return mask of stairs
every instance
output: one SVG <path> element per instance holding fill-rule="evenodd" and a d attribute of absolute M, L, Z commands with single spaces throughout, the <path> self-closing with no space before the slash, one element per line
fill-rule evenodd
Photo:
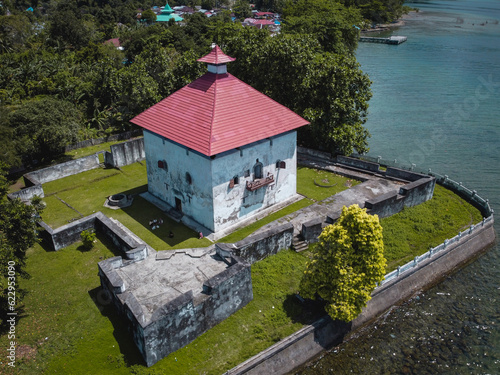
<path fill-rule="evenodd" d="M 183 214 L 174 208 L 173 208 L 166 212 L 167 215 L 175 221 L 178 222 L 180 222 L 183 216 Z"/>
<path fill-rule="evenodd" d="M 307 242 L 302 239 L 300 235 L 296 235 L 293 237 L 292 246 L 292 247 L 296 252 L 300 252 L 308 249 L 309 245 Z"/>

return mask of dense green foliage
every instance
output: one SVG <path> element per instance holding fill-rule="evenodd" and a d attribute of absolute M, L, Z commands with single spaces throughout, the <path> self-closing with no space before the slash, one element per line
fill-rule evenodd
<path fill-rule="evenodd" d="M 0 14 L 0 134 L 10 143 L 0 154 L 0 160 L 13 165 L 50 161 L 60 152 L 62 144 L 131 129 L 130 118 L 197 78 L 206 71 L 206 67 L 195 60 L 209 51 L 212 42 L 218 43 L 226 53 L 238 59 L 228 67 L 231 73 L 309 120 L 311 125 L 301 130 L 298 141 L 304 145 L 312 145 L 336 153 L 366 152 L 368 133 L 364 128 L 370 96 L 370 80 L 360 70 L 354 56 L 358 35 L 355 25 L 364 22 L 359 9 L 345 6 L 333 0 L 304 0 L 284 2 L 277 1 L 258 4 L 262 10 L 284 10 L 282 32 L 274 37 L 267 31 L 231 22 L 229 11 L 208 18 L 200 13 L 186 16 L 182 25 L 155 23 L 150 7 L 157 4 L 153 1 L 102 0 L 77 1 L 61 0 L 48 3 L 12 0 L 3 2 L 2 10 L 9 9 L 11 15 Z M 43 123 L 45 131 L 58 128 L 54 141 L 47 139 L 40 141 L 35 134 L 29 135 L 16 119 L 28 118 L 31 125 Z M 59 129 L 61 115 L 52 120 L 38 111 L 28 112 L 46 104 L 51 112 L 61 106 L 60 113 L 71 111 L 71 121 Z M 243 18 L 250 15 L 249 2 L 242 0 L 234 4 L 236 16 Z M 109 38 L 119 38 L 124 50 L 118 50 L 111 43 L 103 44 Z M 138 23 L 135 17 L 139 8 L 143 8 L 145 21 Z M 211 8 L 225 3 L 205 1 L 201 5 Z M 196 3 L 179 1 L 178 4 L 197 5 Z M 25 11 L 28 6 L 33 6 L 34 12 Z M 44 147 L 48 140 L 52 148 Z"/>
<path fill-rule="evenodd" d="M 358 205 L 353 205 L 348 208 L 343 207 L 341 216 L 335 224 L 326 227 L 321 234 L 313 252 L 313 258 L 308 264 L 300 285 L 300 291 L 303 296 L 309 298 L 319 297 L 326 301 L 325 311 L 334 319 L 349 322 L 358 316 L 366 305 L 376 284 L 384 279 L 386 261 L 384 257 L 384 245 L 382 235 L 382 229 L 378 217 L 367 214 L 365 209 L 361 209 Z"/>
<path fill-rule="evenodd" d="M 0 325 L 4 324 L 10 306 L 16 311 L 24 295 L 23 291 L 19 288 L 19 282 L 21 278 L 28 278 L 29 275 L 25 268 L 26 264 L 26 251 L 37 242 L 37 216 L 42 210 L 39 199 L 34 199 L 32 205 L 26 205 L 18 199 L 10 201 L 7 197 L 8 185 L 5 176 L 5 166 L 0 163 Z"/>

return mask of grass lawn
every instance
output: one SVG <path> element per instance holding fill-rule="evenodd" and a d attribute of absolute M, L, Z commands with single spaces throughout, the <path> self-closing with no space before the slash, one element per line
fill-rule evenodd
<path fill-rule="evenodd" d="M 321 308 L 305 309 L 294 297 L 307 260 L 307 254 L 285 250 L 252 266 L 252 279 L 254 299 L 245 307 L 183 348 L 161 360 L 149 369 L 145 367 L 122 319 L 117 316 L 114 308 L 101 298 L 96 265 L 100 260 L 117 255 L 112 244 L 102 237 L 91 251 L 82 251 L 80 244 L 75 244 L 55 253 L 38 245 L 28 251 L 27 270 L 32 277 L 28 280 L 21 280 L 21 287 L 27 291 L 22 312 L 16 326 L 18 363 L 15 369 L 7 367 L 4 360 L 9 341 L 6 334 L 0 335 L 0 373 L 18 374 L 220 374 L 294 332 L 321 315 Z M 42 218 L 56 227 L 80 215 L 86 215 L 99 210 L 119 220 L 157 250 L 185 247 L 206 246 L 209 240 L 198 240 L 194 232 L 169 220 L 156 207 L 136 196 L 133 206 L 122 210 L 110 210 L 102 206 L 107 196 L 118 193 L 132 194 L 146 189 L 145 166 L 139 163 L 119 169 L 98 169 L 44 185 L 47 207 Z M 480 213 L 453 193 L 437 185 L 433 200 L 382 220 L 389 271 L 451 237 L 471 224 L 481 221 Z M 273 219 L 333 194 L 329 189 L 345 189 L 346 179 L 337 180 L 335 175 L 299 167 L 298 176 L 298 191 L 307 198 L 274 214 L 263 223 L 256 222 L 250 232 Z M 148 227 L 149 219 L 162 216 L 166 224 L 160 229 L 153 231 Z M 172 229 L 176 236 L 170 242 L 166 233 Z M 323 185 L 337 185 L 330 187 L 319 187 L 314 182 Z"/>
<path fill-rule="evenodd" d="M 432 247 L 436 246 L 448 239 L 452 238 L 472 224 L 476 224 L 482 220 L 482 216 L 480 212 L 451 191 L 436 185 L 433 199 L 415 207 L 407 208 L 395 215 L 381 220 L 383 230 L 385 253 L 387 261 L 387 273 L 408 262 L 418 255 L 422 255 Z"/>

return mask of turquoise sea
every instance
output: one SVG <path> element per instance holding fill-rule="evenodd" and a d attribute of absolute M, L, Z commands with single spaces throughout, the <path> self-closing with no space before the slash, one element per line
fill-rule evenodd
<path fill-rule="evenodd" d="M 372 135 L 369 155 L 424 169 L 429 168 L 462 183 L 489 201 L 496 213 L 496 231 L 500 234 L 500 0 L 431 0 L 408 3 L 421 11 L 411 14 L 403 27 L 391 31 L 387 34 L 408 36 L 408 41 L 398 46 L 361 42 L 356 55 L 361 67 L 371 78 L 373 94 L 367 126 Z M 331 350 L 294 373 L 304 374 L 500 374 L 500 246 L 496 245 L 477 260 L 435 287 L 393 310 L 382 319 L 347 342 Z"/>

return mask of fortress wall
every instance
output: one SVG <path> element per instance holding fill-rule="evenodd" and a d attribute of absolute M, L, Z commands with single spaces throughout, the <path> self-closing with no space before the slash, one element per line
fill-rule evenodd
<path fill-rule="evenodd" d="M 99 167 L 99 159 L 97 153 L 89 156 L 73 160 L 28 173 L 24 175 L 25 185 L 29 186 L 34 183 L 37 184 L 42 184 L 89 170 L 94 169 Z"/>
<path fill-rule="evenodd" d="M 229 254 L 237 256 L 252 264 L 278 252 L 283 249 L 290 248 L 293 240 L 293 226 L 291 223 L 280 225 L 254 235 L 249 236 L 242 240 L 233 244 L 216 243 L 216 252 L 223 257 L 229 256 Z"/>
<path fill-rule="evenodd" d="M 250 302 L 253 298 L 253 293 L 251 279 L 250 264 L 237 257 L 230 257 L 231 265 L 224 271 L 206 281 L 203 286 L 203 290 L 190 290 L 157 309 L 149 321 L 145 320 L 141 306 L 132 293 L 125 289 L 123 281 L 114 270 L 124 265 L 123 261 L 119 263 L 113 258 L 99 262 L 99 272 L 102 287 L 109 292 L 114 304 L 122 316 L 126 317 L 129 322 L 128 328 L 132 333 L 134 341 L 148 366 L 152 365 L 169 354 L 183 347 L 208 330 Z"/>
<path fill-rule="evenodd" d="M 105 163 L 113 167 L 120 167 L 134 163 L 145 158 L 144 139 L 142 138 L 133 140 L 109 146 L 111 151 L 112 152 L 105 152 Z"/>
<path fill-rule="evenodd" d="M 347 325 L 336 323 L 328 317 L 323 317 L 311 325 L 307 326 L 223 374 L 225 375 L 260 374 L 269 374 L 280 375 L 289 373 L 295 368 L 306 362 L 326 349 L 341 342 L 344 334 L 349 330 L 355 330 L 372 321 L 393 306 L 406 300 L 422 290 L 428 289 L 453 272 L 479 255 L 495 242 L 495 232 L 493 226 L 493 216 L 481 224 L 478 224 L 471 233 L 463 234 L 457 242 L 448 246 L 437 246 L 446 248 L 418 264 L 406 272 L 375 289 L 371 299 L 358 317 Z"/>

